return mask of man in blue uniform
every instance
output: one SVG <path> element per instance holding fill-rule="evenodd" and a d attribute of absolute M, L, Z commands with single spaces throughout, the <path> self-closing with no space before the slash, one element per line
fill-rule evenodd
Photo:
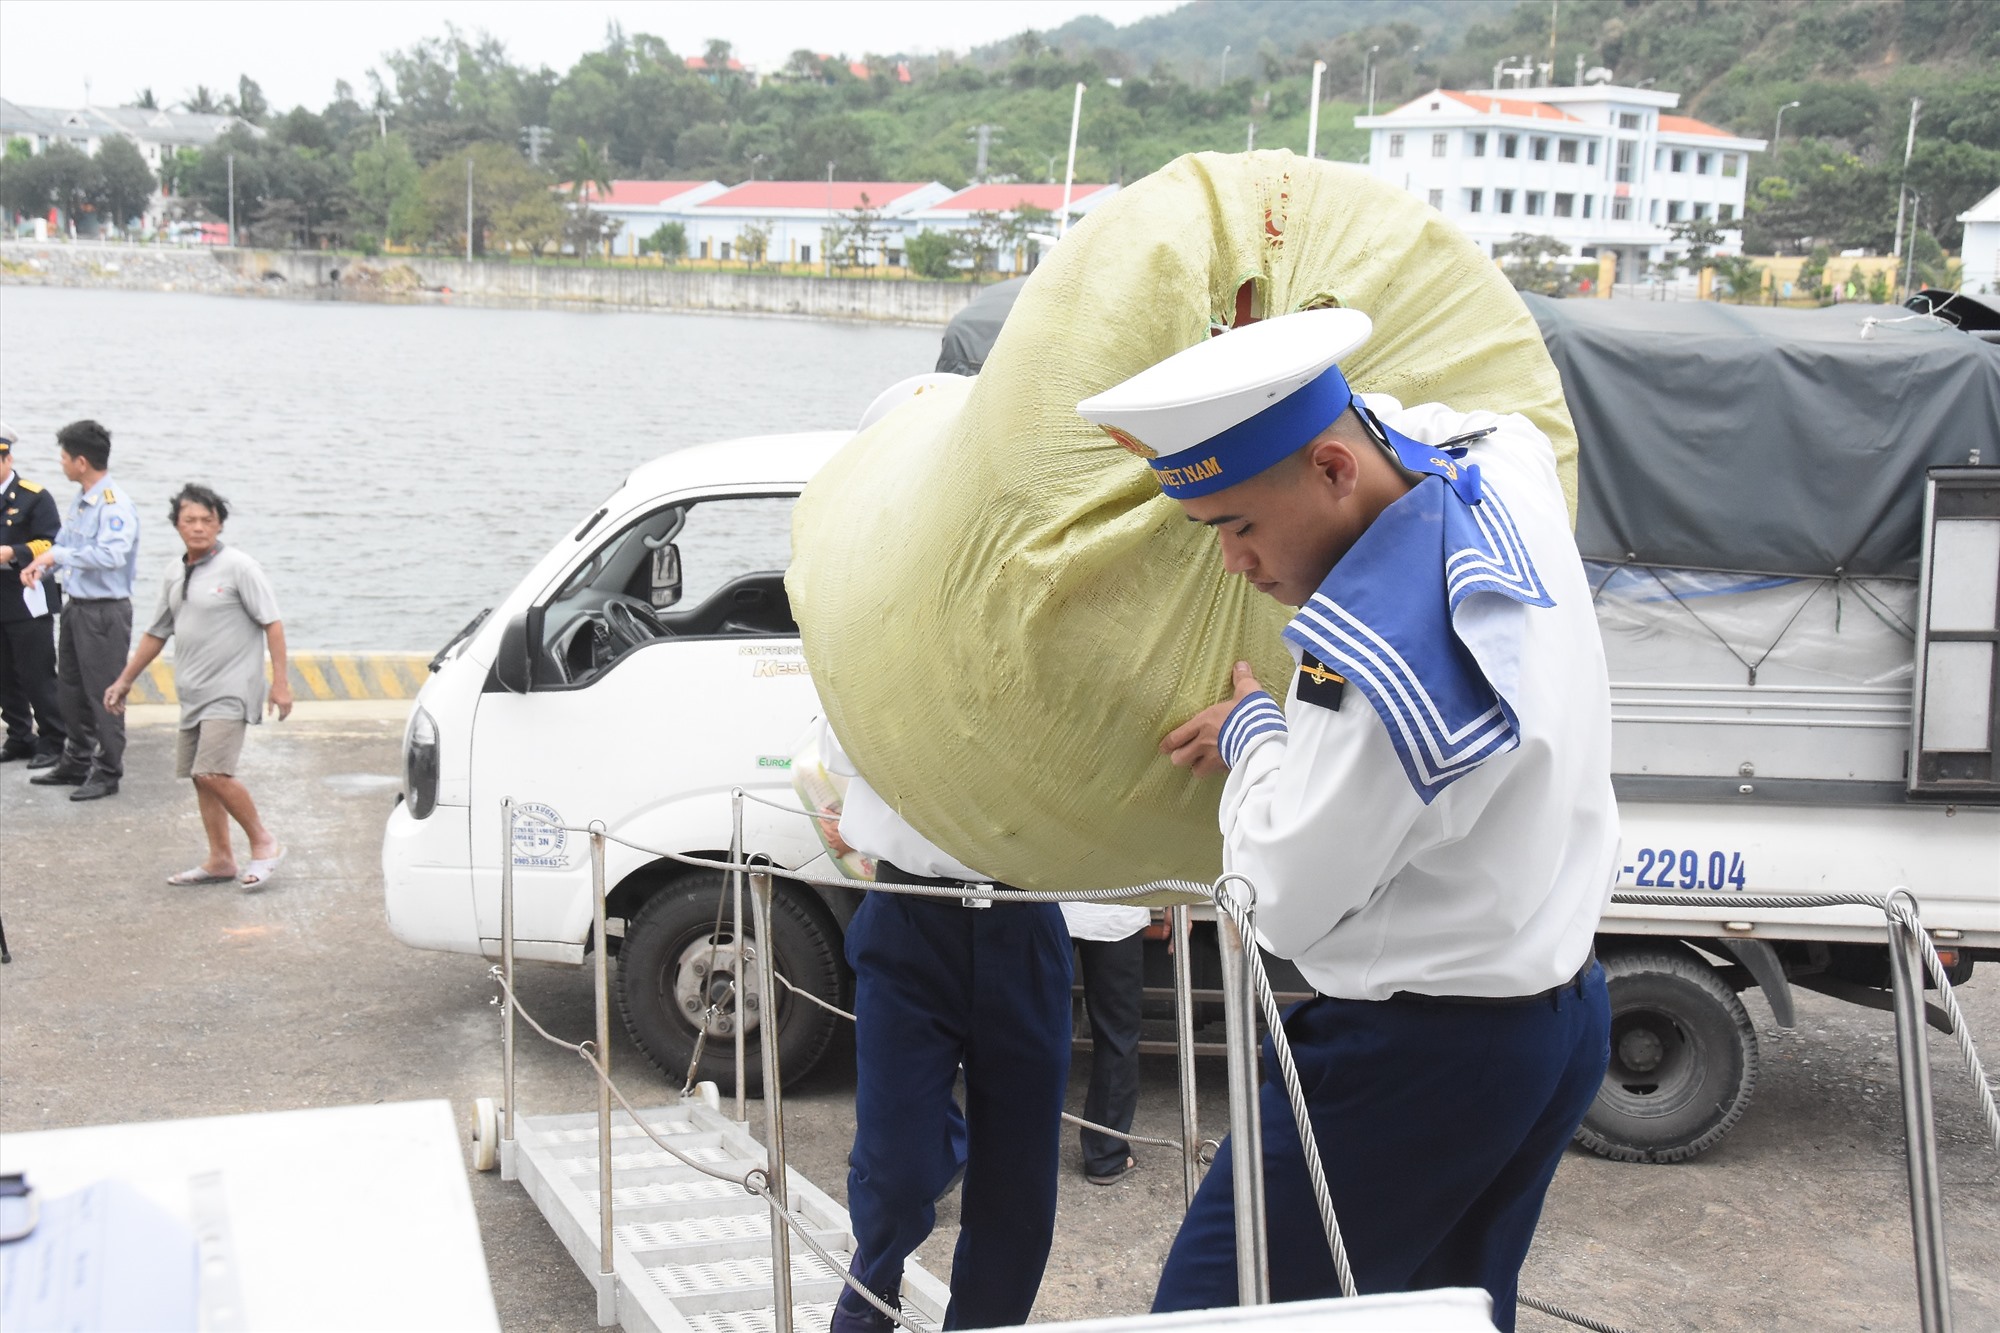
<path fill-rule="evenodd" d="M 19 436 L 10 428 L 0 424 L 0 716 L 7 732 L 0 746 L 0 763 L 25 758 L 31 768 L 52 766 L 60 756 L 66 732 L 60 717 L 56 685 L 55 615 L 60 611 L 60 591 L 52 586 L 37 594 L 23 587 L 17 574 L 52 543 L 62 527 L 54 498 L 41 484 L 21 476 L 14 467 L 12 453 Z"/>
<path fill-rule="evenodd" d="M 55 765 L 30 780 L 37 785 L 73 785 L 72 801 L 88 801 L 117 793 L 123 771 L 124 719 L 108 710 L 103 696 L 122 668 L 131 645 L 132 599 L 140 524 L 136 507 L 109 475 L 110 433 L 94 420 L 80 420 L 61 428 L 57 437 L 64 474 L 81 488 L 55 542 L 20 571 L 22 586 L 37 591 L 51 571 L 59 575 L 65 600 L 58 654 L 59 701 L 67 734 L 64 754 Z"/>
<path fill-rule="evenodd" d="M 899 1299 L 904 1262 L 935 1226 L 935 1203 L 962 1165 L 965 1173 L 946 1330 L 1025 1324 L 1034 1302 L 1053 1239 L 1063 1104 L 1070 1059 L 1071 942 L 1057 905 L 869 893 L 845 931 L 845 953 L 856 977 L 856 1136 L 849 1160 L 848 1207 L 856 1240 L 851 1273 L 893 1308 Z M 1004 889 L 926 840 L 867 785 L 822 721 L 814 744 L 828 771 L 846 779 L 846 795 L 832 848 L 872 858 L 881 881 Z M 843 1289 L 830 1326 L 834 1333 L 888 1330 L 890 1322 L 851 1289 Z M 965 1080 L 962 1156 L 953 1094 L 961 1064 Z"/>
<path fill-rule="evenodd" d="M 1336 363 L 1371 332 L 1360 312 L 1318 309 L 1242 327 L 1179 354 L 1078 407 L 1148 462 L 1190 520 L 1215 529 L 1225 568 L 1298 612 L 1282 635 L 1296 662 L 1282 708 L 1239 663 L 1228 698 L 1169 733 L 1161 750 L 1198 774 L 1228 770 L 1219 810 L 1227 866 L 1256 885 L 1255 924 L 1268 949 L 1292 960 L 1318 993 L 1285 1020 L 1359 1291 L 1484 1286 L 1501 1329 L 1513 1329 L 1517 1277 L 1558 1160 L 1599 1087 L 1608 1057 L 1608 1003 L 1591 941 L 1612 883 L 1619 833 L 1609 777 L 1610 723 L 1605 663 L 1549 440 L 1524 418 L 1353 395 Z M 1272 1298 L 1292 1300 L 1339 1294 L 1291 1114 L 1267 1043 L 1261 1106 Z M 1236 1304 L 1231 1145 L 1224 1146 L 1173 1246 L 1156 1295 L 1156 1310 Z"/>

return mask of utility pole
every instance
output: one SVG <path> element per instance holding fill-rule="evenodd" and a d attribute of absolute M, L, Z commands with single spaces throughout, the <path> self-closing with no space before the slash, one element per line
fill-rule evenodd
<path fill-rule="evenodd" d="M 1902 298 L 1907 299 L 1914 284 L 1914 254 L 1916 235 L 1919 228 L 1917 220 L 1921 204 L 1921 195 L 1914 191 L 1910 191 L 1913 201 L 1911 207 L 1911 224 L 1907 257 L 1903 271 Z"/>
<path fill-rule="evenodd" d="M 1075 91 L 1061 217 L 1059 221 L 1058 240 L 1065 236 L 1069 214 L 1075 170 L 1075 159 L 1082 98 L 1086 85 L 1080 82 L 1075 85 Z"/>
<path fill-rule="evenodd" d="M 1782 105 L 1777 112 L 1772 143 L 1773 161 L 1775 162 L 1779 148 L 1782 130 L 1782 121 L 1784 113 L 1801 105 L 1801 101 L 1795 100 Z"/>
<path fill-rule="evenodd" d="M 1310 159 L 1316 158 L 1317 138 L 1322 79 L 1327 65 L 1323 60 L 1315 60 L 1312 69 L 1312 79 L 1306 156 Z"/>
<path fill-rule="evenodd" d="M 1914 145 L 1914 136 L 1920 114 L 1921 97 L 1912 97 L 1902 175 L 1899 181 L 1898 212 L 1892 257 L 1899 257 L 1902 252 L 1902 245 L 1907 187 L 1907 176 Z M 1908 276 L 1907 271 L 1900 275 L 1899 291 L 1907 296 Z"/>
<path fill-rule="evenodd" d="M 1367 114 L 1373 117 L 1375 109 L 1375 78 L 1374 73 L 1375 69 L 1374 58 L 1381 48 L 1378 44 L 1369 48 L 1364 64 L 1364 80 L 1367 102 Z"/>
<path fill-rule="evenodd" d="M 226 157 L 228 172 L 228 242 L 231 248 L 236 246 L 235 208 L 233 174 L 233 152 Z"/>
<path fill-rule="evenodd" d="M 531 162 L 537 165 L 541 164 L 541 153 L 553 137 L 550 127 L 538 125 L 530 125 L 522 128 L 521 135 L 526 145 Z"/>
<path fill-rule="evenodd" d="M 833 178 L 836 162 L 830 160 L 827 164 L 827 210 L 828 222 L 822 236 L 822 243 L 824 275 L 830 279 L 831 273 L 832 238 L 834 233 Z"/>
<path fill-rule="evenodd" d="M 1218 87 L 1226 86 L 1227 80 L 1227 61 L 1233 46 L 1226 43 L 1221 52 Z"/>
<path fill-rule="evenodd" d="M 992 140 L 1002 135 L 1003 127 L 982 123 L 971 130 L 968 134 L 968 138 L 976 140 L 976 161 L 974 179 L 983 183 L 988 174 L 989 147 Z"/>
<path fill-rule="evenodd" d="M 1256 125 L 1255 121 L 1250 121 L 1248 125 L 1246 147 L 1246 152 L 1255 150 Z"/>
<path fill-rule="evenodd" d="M 466 160 L 466 244 L 465 257 L 468 264 L 473 260 L 473 236 L 474 222 L 473 199 L 473 158 L 469 155 Z"/>

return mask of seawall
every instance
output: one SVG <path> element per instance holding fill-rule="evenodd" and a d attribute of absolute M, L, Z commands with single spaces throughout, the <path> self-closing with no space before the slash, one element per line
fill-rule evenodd
<path fill-rule="evenodd" d="M 54 242 L 0 241 L 0 284 L 33 285 L 406 302 L 450 301 L 480 304 L 772 315 L 842 320 L 927 324 L 944 324 L 980 290 L 969 283 L 805 277 L 705 270 L 492 263 L 423 255 L 364 258 L 333 253 Z"/>
<path fill-rule="evenodd" d="M 288 676 L 295 699 L 303 701 L 412 700 L 428 676 L 429 654 L 389 652 L 343 653 L 308 651 L 288 655 Z M 170 658 L 155 661 L 134 683 L 130 701 L 135 704 L 176 704 L 178 700 Z"/>

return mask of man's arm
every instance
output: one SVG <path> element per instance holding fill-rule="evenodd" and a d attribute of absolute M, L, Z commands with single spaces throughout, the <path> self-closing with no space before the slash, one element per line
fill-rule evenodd
<path fill-rule="evenodd" d="M 294 702 L 289 683 L 286 641 L 282 622 L 275 620 L 265 625 L 265 637 L 271 663 L 271 682 L 267 702 L 267 713 L 275 711 L 280 721 L 288 718 Z"/>
<path fill-rule="evenodd" d="M 121 500 L 99 515 L 97 529 L 88 545 L 55 544 L 36 558 L 36 563 L 67 569 L 85 568 L 107 570 L 121 569 L 126 565 L 138 536 L 137 516 L 129 511 L 129 501 Z"/>
<path fill-rule="evenodd" d="M 105 692 L 104 703 L 108 712 L 118 716 L 125 711 L 127 697 L 136 678 L 159 656 L 167 641 L 150 633 L 143 635 L 123 670 Z"/>
<path fill-rule="evenodd" d="M 0 546 L 0 565 L 28 564 L 52 546 L 61 526 L 58 508 L 53 497 L 44 490 L 35 494 L 31 503 L 25 543 L 19 546 L 8 545 Z"/>

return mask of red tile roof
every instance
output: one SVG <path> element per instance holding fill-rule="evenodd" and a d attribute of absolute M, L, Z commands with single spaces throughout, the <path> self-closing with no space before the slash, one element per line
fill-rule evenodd
<path fill-rule="evenodd" d="M 657 205 L 707 183 L 700 181 L 655 181 L 613 180 L 610 194 L 602 196 L 593 186 L 585 188 L 584 197 L 588 202 L 602 206 L 640 206 Z M 566 193 L 570 187 L 566 181 L 561 187 Z"/>
<path fill-rule="evenodd" d="M 1659 115 L 1659 132 L 1667 134 L 1689 134 L 1733 138 L 1737 136 L 1728 131 L 1692 118 L 1665 114 Z"/>
<path fill-rule="evenodd" d="M 753 209 L 826 209 L 830 206 L 837 211 L 851 211 L 861 206 L 861 194 L 867 194 L 869 206 L 878 208 L 915 191 L 925 188 L 925 183 L 836 181 L 829 184 L 823 181 L 758 181 L 741 184 L 704 202 L 699 208 L 720 210 Z"/>
<path fill-rule="evenodd" d="M 930 207 L 943 210 L 986 211 L 1009 212 L 1025 205 L 1053 212 L 1062 208 L 1063 186 L 1056 184 L 1008 183 L 971 186 Z M 1072 185 L 1071 206 L 1108 187 L 1104 184 L 1079 183 Z"/>
<path fill-rule="evenodd" d="M 685 59 L 685 67 L 690 70 L 699 71 L 707 71 L 708 67 L 705 57 L 697 56 L 690 56 Z M 743 63 L 732 56 L 726 63 L 726 71 L 731 72 L 742 72 L 744 68 Z"/>
<path fill-rule="evenodd" d="M 1460 91 L 1440 90 L 1444 96 L 1450 97 L 1478 111 L 1496 114 L 1518 116 L 1530 118 L 1581 123 L 1579 119 L 1552 105 L 1528 100 L 1499 98 Z"/>
<path fill-rule="evenodd" d="M 848 70 L 856 78 L 867 82 L 872 76 L 872 72 L 864 61 L 854 61 L 849 63 Z M 893 67 L 892 78 L 900 84 L 909 84 L 912 80 L 907 62 L 899 62 Z M 829 56 L 821 56 L 822 60 L 833 59 Z"/>

